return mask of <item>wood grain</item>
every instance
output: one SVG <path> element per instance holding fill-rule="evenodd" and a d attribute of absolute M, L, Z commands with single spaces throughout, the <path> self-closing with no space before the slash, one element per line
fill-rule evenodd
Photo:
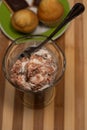
<path fill-rule="evenodd" d="M 7 129 L 12 130 L 13 118 L 14 105 L 14 101 L 15 89 L 10 85 L 11 84 L 7 82 L 9 81 L 5 80 L 5 85 L 6 83 L 5 88 L 4 101 L 3 112 L 3 116 L 2 120 L 3 118 L 2 126 L 2 130 L 3 130 Z"/>
<path fill-rule="evenodd" d="M 44 113 L 44 109 L 36 109 L 38 110 L 34 110 L 34 118 L 33 122 L 34 120 L 33 130 L 39 129 L 37 130 L 43 130 L 43 125 Z"/>
<path fill-rule="evenodd" d="M 85 116 L 84 120 L 85 126 L 85 130 L 87 130 L 87 43 L 86 45 L 87 41 L 87 23 L 86 25 L 87 19 L 87 9 L 86 7 L 85 12 L 83 16 L 83 34 L 84 48 L 84 93 L 85 103 L 84 102 L 85 106 L 84 110 L 85 108 L 84 112 Z M 87 8 L 87 1 L 85 0 L 83 0 L 83 2 Z"/>
<path fill-rule="evenodd" d="M 24 107 L 23 120 L 23 130 L 33 130 L 34 122 L 33 123 L 34 118 L 34 114 L 33 110 L 26 107 Z"/>
<path fill-rule="evenodd" d="M 66 58 L 67 62 L 65 76 L 65 99 L 64 97 L 65 102 L 64 117 L 64 126 L 65 130 L 70 130 L 68 129 L 75 130 L 75 79 L 74 81 L 75 77 L 74 79 L 75 75 L 75 59 L 74 61 L 75 57 L 75 45 L 74 32 L 75 28 L 74 27 L 75 22 L 74 22 L 70 24 L 70 28 L 67 32 L 67 35 L 65 37 L 65 47 L 66 45 L 65 50 Z M 71 74 L 73 75 L 70 75 Z"/>
<path fill-rule="evenodd" d="M 83 65 L 84 61 L 84 55 L 83 40 L 83 28 L 82 24 L 83 26 L 83 21 L 82 17 L 79 17 L 77 21 L 74 22 L 76 23 L 75 26 L 76 24 L 75 29 L 75 35 L 76 33 L 75 38 L 76 43 L 75 46 L 75 111 L 76 109 L 75 114 L 75 119 L 76 119 L 75 123 L 76 123 L 75 125 L 76 129 L 82 130 L 83 128 L 84 130 L 84 69 Z M 78 33 L 79 31 L 79 35 L 77 35 Z M 79 38 L 79 42 L 78 40 Z"/>
<path fill-rule="evenodd" d="M 52 130 L 87 130 L 87 42 L 87 23 L 86 25 L 87 19 L 87 9 L 85 10 L 83 15 L 80 16 L 70 24 L 68 29 L 67 30 L 57 41 L 59 45 L 63 50 L 65 52 L 66 58 L 66 70 L 64 75 L 56 87 L 56 94 L 54 100 L 47 106 L 45 108 L 36 110 L 25 107 L 24 106 L 20 101 L 19 98 L 19 92 L 13 88 L 11 84 L 6 80 L 5 80 L 2 69 L 2 62 L 5 51 L 8 46 L 10 42 L 10 38 L 9 40 L 1 31 L 0 34 L 0 130 Z M 74 3 L 79 2 L 85 3 L 84 4 L 86 8 L 87 8 L 87 4 L 87 0 L 69 0 L 70 6 L 72 7 Z"/>
<path fill-rule="evenodd" d="M 2 64 L 3 56 L 8 45 L 9 41 L 2 33 L 0 30 L 0 129 L 2 129 L 2 125 L 3 121 L 2 123 L 3 115 L 2 116 L 3 112 L 3 107 L 4 99 L 4 95 L 5 87 L 4 89 L 5 83 L 5 79 L 3 75 L 2 68 Z"/>
<path fill-rule="evenodd" d="M 43 130 L 53 130 L 54 128 L 54 100 L 52 103 L 47 106 L 44 110 L 44 119 L 43 126 Z"/>
<path fill-rule="evenodd" d="M 14 129 L 19 130 L 19 129 L 22 130 L 23 124 L 23 112 L 24 106 L 21 102 L 19 98 L 19 95 L 22 93 L 17 90 L 15 90 L 14 104 L 14 108 L 13 117 L 13 123 L 12 130 L 16 130 Z"/>

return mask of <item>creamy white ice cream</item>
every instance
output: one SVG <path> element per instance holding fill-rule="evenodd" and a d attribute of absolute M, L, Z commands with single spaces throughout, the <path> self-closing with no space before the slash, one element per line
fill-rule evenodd
<path fill-rule="evenodd" d="M 53 57 L 52 53 L 45 48 L 44 48 L 32 54 L 30 58 L 23 57 L 23 58 L 17 60 L 13 66 L 11 70 L 11 81 L 15 84 L 16 84 L 21 87 L 25 87 L 23 88 L 31 90 L 36 91 L 41 90 L 43 89 L 51 86 L 55 79 L 56 74 L 58 67 L 56 61 L 57 60 Z"/>

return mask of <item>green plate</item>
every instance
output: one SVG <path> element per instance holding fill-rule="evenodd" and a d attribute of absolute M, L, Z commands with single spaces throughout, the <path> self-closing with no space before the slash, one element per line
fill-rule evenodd
<path fill-rule="evenodd" d="M 13 40 L 19 37 L 24 36 L 24 34 L 19 32 L 18 32 L 12 28 L 10 21 L 10 19 L 11 15 L 12 15 L 10 11 L 4 3 L 5 2 L 0 2 L 0 27 L 2 31 L 3 31 L 6 36 Z M 42 26 L 41 24 L 41 28 L 39 25 L 36 30 L 32 33 L 30 34 L 37 34 L 49 36 L 51 32 L 52 33 L 53 32 L 55 28 L 49 28 L 44 25 Z M 64 13 L 63 18 L 66 16 L 70 9 L 70 8 L 69 4 L 67 0 L 61 0 L 59 1 L 63 4 L 64 8 Z M 53 38 L 54 39 L 55 39 L 62 35 L 66 30 L 68 26 L 67 24 L 66 26 L 61 29 Z"/>

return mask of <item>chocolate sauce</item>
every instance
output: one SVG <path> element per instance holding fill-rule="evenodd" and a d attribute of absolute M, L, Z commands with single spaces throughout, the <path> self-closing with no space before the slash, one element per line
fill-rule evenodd
<path fill-rule="evenodd" d="M 35 6 L 39 6 L 39 4 L 41 0 L 33 0 L 33 5 Z"/>
<path fill-rule="evenodd" d="M 6 2 L 4 3 L 8 3 L 7 4 L 14 12 L 19 10 L 22 9 L 29 7 L 28 3 L 24 0 L 3 0 Z"/>

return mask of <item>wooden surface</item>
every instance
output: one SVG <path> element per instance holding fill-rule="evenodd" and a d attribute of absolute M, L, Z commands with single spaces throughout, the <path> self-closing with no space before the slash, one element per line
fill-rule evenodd
<path fill-rule="evenodd" d="M 59 43 L 65 53 L 67 62 L 66 71 L 58 86 L 56 90 L 56 96 L 52 103 L 47 107 L 43 109 L 37 110 L 33 110 L 25 107 L 21 104 L 18 103 L 17 99 L 17 95 L 18 93 L 5 79 L 3 75 L 2 68 L 1 68 L 3 56 L 6 49 L 10 42 L 10 41 L 1 31 L 0 34 L 0 130 L 87 130 L 87 9 L 85 10 L 84 14 L 79 17 L 71 23 L 68 29 L 58 40 Z M 83 2 L 86 7 L 87 8 L 87 0 L 69 0 L 71 7 L 74 3 L 79 2 Z"/>

